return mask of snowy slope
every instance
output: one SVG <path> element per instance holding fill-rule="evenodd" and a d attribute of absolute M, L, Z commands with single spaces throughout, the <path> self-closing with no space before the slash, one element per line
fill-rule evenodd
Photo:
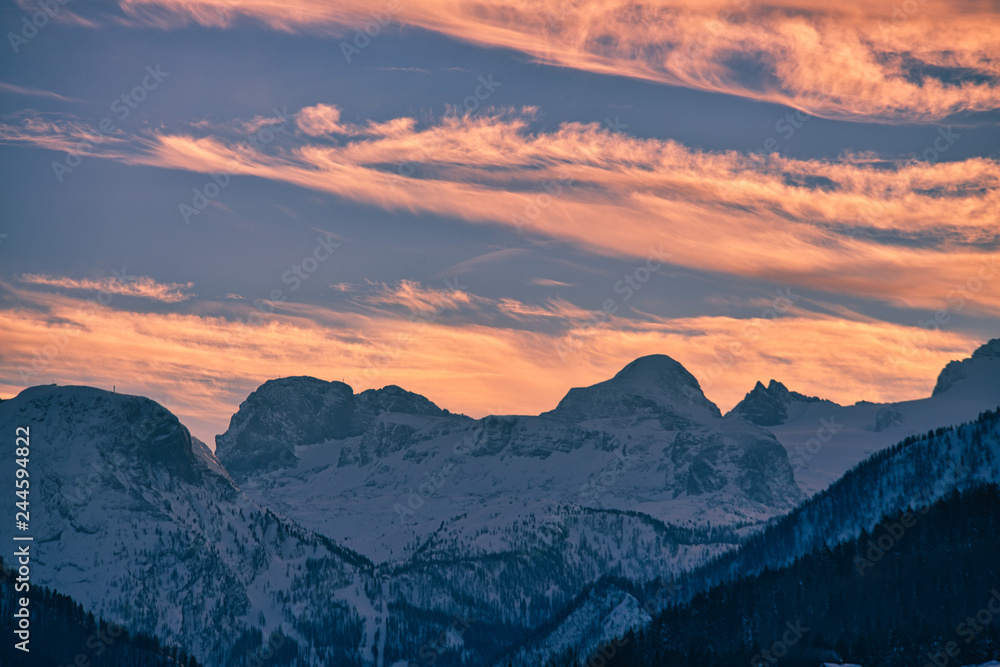
<path fill-rule="evenodd" d="M 771 431 L 787 450 L 799 486 L 810 495 L 827 487 L 853 466 L 870 455 L 910 435 L 926 433 L 930 429 L 974 419 L 980 412 L 1000 407 L 1000 339 L 995 339 L 980 347 L 966 360 L 950 362 L 939 376 L 933 395 L 924 399 L 882 404 L 861 402 L 847 407 L 790 391 L 773 379 L 766 388 L 760 383 L 731 411 L 729 416 L 740 416 Z"/>
<path fill-rule="evenodd" d="M 688 525 L 757 523 L 789 509 L 802 497 L 780 445 L 767 431 L 737 419 L 723 419 L 687 371 L 666 356 L 638 359 L 611 380 L 589 388 L 572 390 L 556 409 L 541 416 L 493 416 L 477 420 L 444 412 L 412 393 L 409 401 L 386 404 L 358 419 L 359 406 L 377 403 L 383 392 L 403 392 L 395 386 L 356 395 L 353 408 L 345 386 L 304 377 L 267 382 L 242 405 L 228 432 L 218 437 L 217 454 L 228 470 L 240 469 L 242 489 L 259 502 L 378 561 L 395 562 L 406 558 L 444 522 L 466 513 L 510 507 L 499 518 L 500 525 L 556 505 L 640 511 L 665 522 Z M 339 425 L 313 432 L 311 423 L 333 424 L 324 412 L 315 410 L 333 390 L 338 392 Z M 472 526 L 490 524 L 477 514 Z M 267 424 L 255 430 L 247 424 Z"/>
<path fill-rule="evenodd" d="M 882 547 L 890 535 L 893 541 L 907 539 L 907 527 L 919 522 L 925 508 L 957 491 L 964 491 L 1000 480 L 1000 414 L 999 410 L 983 413 L 972 422 L 952 427 L 940 427 L 931 434 L 909 438 L 868 458 L 832 485 L 786 515 L 774 520 L 764 530 L 754 534 L 737 549 L 729 550 L 710 563 L 680 575 L 667 588 L 653 581 L 643 589 L 666 591 L 670 600 L 682 603 L 720 583 L 787 566 L 800 557 L 856 538 L 866 530 Z M 598 627 L 610 617 L 609 610 L 593 606 L 597 618 L 587 616 L 585 625 L 576 610 L 519 655 L 527 658 L 527 665 L 536 656 L 559 656 L 569 644 L 565 637 L 577 636 L 581 645 L 587 642 L 586 628 Z M 637 632 L 644 624 L 640 618 L 633 627 Z M 878 523 L 888 516 L 890 527 Z"/>
<path fill-rule="evenodd" d="M 511 646 L 607 572 L 644 579 L 687 570 L 733 547 L 761 522 L 790 508 L 801 496 L 782 448 L 770 434 L 741 420 L 724 420 L 678 364 L 665 358 L 649 358 L 595 389 L 605 402 L 617 393 L 616 411 L 599 415 L 566 408 L 591 390 L 578 390 L 549 416 L 469 418 L 450 413 L 396 386 L 354 394 L 347 386 L 303 377 L 271 381 L 248 398 L 218 442 L 218 458 L 171 414 L 152 400 L 81 387 L 35 387 L 0 405 L 0 428 L 31 427 L 39 580 L 82 601 L 106 617 L 181 644 L 210 664 L 239 664 L 231 646 L 248 643 L 258 627 L 266 635 L 280 627 L 304 648 L 307 664 L 382 665 L 416 659 L 423 637 L 439 637 L 457 612 L 508 630 L 476 638 L 474 650 L 457 639 L 446 650 L 470 665 Z M 626 621 L 628 606 L 620 608 L 608 631 Z M 0 464 L 13 471 L 12 452 L 5 448 Z"/>
<path fill-rule="evenodd" d="M 806 553 L 854 539 L 864 530 L 880 538 L 889 530 L 877 523 L 885 517 L 895 517 L 910 511 L 919 522 L 920 511 L 956 490 L 963 491 L 1000 480 L 1000 414 L 999 410 L 983 413 L 974 421 L 952 427 L 943 427 L 921 436 L 912 436 L 874 455 L 852 469 L 835 483 L 751 538 L 737 550 L 726 554 L 701 572 L 694 572 L 691 590 L 699 590 L 734 576 L 751 576 L 766 567 L 772 569 L 785 566 Z"/>
<path fill-rule="evenodd" d="M 495 664 L 500 665 L 512 664 L 516 667 L 529 667 L 543 664 L 551 656 L 573 655 L 578 659 L 593 654 L 602 644 L 623 636 L 631 628 L 646 626 L 652 619 L 635 597 L 612 584 L 602 582 L 586 592 L 581 601 L 554 630 L 544 636 L 543 640 L 520 648 L 511 655 Z"/>
<path fill-rule="evenodd" d="M 635 360 L 613 378 L 592 387 L 572 389 L 554 410 L 539 416 L 491 416 L 478 420 L 445 412 L 426 399 L 394 387 L 353 394 L 346 385 L 302 377 L 270 381 L 249 396 L 217 443 L 218 456 L 229 470 L 238 470 L 242 490 L 262 505 L 375 561 L 389 601 L 443 614 L 463 614 L 528 632 L 570 602 L 589 584 L 608 574 L 646 580 L 687 570 L 735 546 L 764 521 L 787 511 L 802 499 L 783 448 L 768 431 L 737 418 L 725 419 L 701 391 L 696 379 L 669 357 L 657 355 Z M 400 658 L 416 659 L 400 646 Z"/>
<path fill-rule="evenodd" d="M 210 664 L 235 664 L 227 651 L 249 627 L 261 628 L 266 636 L 280 625 L 295 638 L 303 639 L 289 621 L 294 617 L 355 627 L 361 623 L 351 606 L 318 605 L 329 590 L 364 580 L 365 560 L 270 514 L 237 489 L 204 444 L 196 442 L 172 414 L 151 400 L 84 387 L 51 386 L 31 388 L 0 404 L 0 432 L 13 435 L 17 426 L 30 428 L 30 530 L 22 534 L 34 536 L 33 581 L 73 596 L 104 617 L 182 645 Z M 13 446 L 0 448 L 0 465 L 12 490 L 15 465 Z M 326 575 L 318 585 L 303 574 L 309 561 L 322 564 Z M 10 543 L 13 527 L 5 521 L 0 537 Z M 359 646 L 360 637 L 347 642 Z"/>

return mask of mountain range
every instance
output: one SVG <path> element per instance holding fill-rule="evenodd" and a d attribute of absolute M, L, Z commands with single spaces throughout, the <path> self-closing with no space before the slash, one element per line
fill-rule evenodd
<path fill-rule="evenodd" d="M 704 395 L 696 378 L 665 354 L 638 358 L 606 382 L 570 390 L 554 409 L 537 416 L 491 415 L 478 420 L 449 412 L 423 397 L 392 385 L 356 393 L 347 384 L 303 376 L 269 380 L 248 396 L 212 449 L 194 438 L 172 413 L 149 399 L 84 387 L 38 386 L 0 403 L 0 429 L 31 428 L 32 531 L 37 547 L 32 578 L 112 622 L 181 647 L 207 665 L 252 665 L 266 654 L 270 664 L 405 667 L 412 665 L 539 665 L 572 651 L 582 659 L 607 641 L 661 623 L 665 611 L 733 581 L 754 577 L 870 533 L 886 515 L 945 501 L 952 492 L 969 493 L 998 479 L 996 431 L 969 426 L 946 430 L 1000 406 L 1000 342 L 998 338 L 942 370 L 931 397 L 898 403 L 843 406 L 789 390 L 777 380 L 755 386 L 726 416 Z M 13 487 L 14 448 L 2 448 L 0 460 Z"/>

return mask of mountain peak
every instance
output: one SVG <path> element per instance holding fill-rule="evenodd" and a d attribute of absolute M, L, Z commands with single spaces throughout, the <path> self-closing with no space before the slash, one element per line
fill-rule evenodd
<path fill-rule="evenodd" d="M 1000 360 L 1000 338 L 992 339 L 975 350 L 972 355 L 971 359 L 977 359 Z"/>
<path fill-rule="evenodd" d="M 542 415 L 572 421 L 580 421 L 612 417 L 652 416 L 670 414 L 691 417 L 701 420 L 722 417 L 718 407 L 705 397 L 696 378 L 681 364 L 667 355 L 655 354 L 638 358 L 628 364 L 611 379 L 588 387 L 571 389 L 555 409 Z"/>
<path fill-rule="evenodd" d="M 754 387 L 730 412 L 752 423 L 762 426 L 774 426 L 784 423 L 788 416 L 788 406 L 793 402 L 816 402 L 822 400 L 816 397 L 812 397 L 788 390 L 786 386 L 777 380 L 771 379 L 766 387 L 758 380 Z"/>
<path fill-rule="evenodd" d="M 329 382 L 309 376 L 298 376 L 268 380 L 249 395 L 233 416 L 226 432 L 216 437 L 216 453 L 219 459 L 238 480 L 251 471 L 266 470 L 290 466 L 295 464 L 294 448 L 296 444 L 306 444 L 349 435 L 353 409 L 353 390 L 349 385 L 339 382 Z"/>
<path fill-rule="evenodd" d="M 116 393 L 88 386 L 61 386 L 52 384 L 27 388 L 14 398 L 3 402 L 0 412 L 12 416 L 17 413 L 18 424 L 44 429 L 46 441 L 60 446 L 58 457 L 74 459 L 82 456 L 85 449 L 99 449 L 102 455 L 122 455 L 133 461 L 147 464 L 186 478 L 192 476 L 195 459 L 190 433 L 170 411 L 154 401 L 145 397 Z"/>
<path fill-rule="evenodd" d="M 659 354 L 654 354 L 638 358 L 628 364 L 608 382 L 627 383 L 631 386 L 639 387 L 652 385 L 661 388 L 682 384 L 700 389 L 697 379 L 681 364 L 667 355 Z"/>
<path fill-rule="evenodd" d="M 232 418 L 226 432 L 216 437 L 218 459 L 237 480 L 244 480 L 248 475 L 296 465 L 295 447 L 348 438 L 365 433 L 385 414 L 392 413 L 425 416 L 441 416 L 449 414 L 424 397 L 392 385 L 355 394 L 350 386 L 341 382 L 331 382 L 308 376 L 297 376 L 268 380 L 249 395 Z"/>
<path fill-rule="evenodd" d="M 406 390 L 396 385 L 388 385 L 380 389 L 370 389 L 362 392 L 355 397 L 357 412 L 369 412 L 373 417 L 379 414 L 390 413 L 435 416 L 448 414 L 447 410 L 443 410 L 424 396 Z"/>
<path fill-rule="evenodd" d="M 976 391 L 976 387 L 979 381 L 987 382 L 1000 371 L 1000 337 L 988 341 L 975 350 L 970 357 L 962 360 L 949 362 L 941 372 L 938 377 L 932 396 L 936 396 L 949 391 L 956 385 L 960 384 L 967 385 L 970 391 Z"/>

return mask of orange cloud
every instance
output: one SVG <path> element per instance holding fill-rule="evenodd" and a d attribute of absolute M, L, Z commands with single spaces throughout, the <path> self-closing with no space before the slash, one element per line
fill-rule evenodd
<path fill-rule="evenodd" d="M 111 151 L 109 146 L 121 146 L 127 139 L 116 131 L 106 134 L 91 126 L 61 114 L 41 113 L 28 110 L 19 112 L 7 118 L 12 122 L 0 122 L 0 143 L 37 145 L 55 151 L 71 153 L 79 155 L 99 155 L 103 157 L 123 157 L 120 153 Z"/>
<path fill-rule="evenodd" d="M 1000 18 L 989 0 L 878 3 L 848 0 L 833 4 L 810 0 L 780 0 L 763 4 L 744 0 L 581 0 L 555 4 L 540 0 L 411 0 L 372 5 L 342 0 L 311 1 L 297 0 L 119 0 L 124 9 L 135 21 L 168 27 L 189 21 L 215 26 L 230 26 L 238 16 L 251 17 L 277 30 L 328 32 L 350 46 L 354 31 L 398 21 L 485 46 L 509 48 L 525 52 L 541 62 L 724 93 L 788 105 L 818 116 L 889 121 L 938 119 L 958 111 L 982 111 L 1000 108 Z"/>
<path fill-rule="evenodd" d="M 555 318 L 572 321 L 594 319 L 596 316 L 594 312 L 582 309 L 563 299 L 546 299 L 544 305 L 532 305 L 510 298 L 502 298 L 498 306 L 501 311 L 519 320 L 527 320 L 533 318 Z"/>
<path fill-rule="evenodd" d="M 390 210 L 437 214 L 476 223 L 505 225 L 523 233 L 564 240 L 595 253 L 668 262 L 687 267 L 858 296 L 908 308 L 935 309 L 959 307 L 970 313 L 1000 313 L 1000 267 L 996 257 L 981 250 L 1000 241 L 1000 162 L 985 157 L 945 163 L 878 160 L 869 155 L 847 155 L 832 161 L 692 150 L 674 141 L 635 138 L 591 124 L 566 123 L 553 132 L 532 132 L 526 117 L 509 112 L 494 116 L 445 118 L 436 124 L 419 128 L 413 120 L 384 123 L 394 131 L 353 134 L 336 146 L 305 143 L 297 147 L 248 152 L 212 137 L 160 134 L 134 139 L 131 155 L 105 154 L 132 163 L 207 173 L 230 172 L 290 183 Z M 37 143 L 46 147 L 63 139 L 43 137 Z"/>
<path fill-rule="evenodd" d="M 466 292 L 456 289 L 450 289 L 442 290 L 425 288 L 420 283 L 409 280 L 403 280 L 394 286 L 381 285 L 377 292 L 365 296 L 361 299 L 364 303 L 377 306 L 395 306 L 404 308 L 414 313 L 429 314 L 435 314 L 449 310 L 455 310 L 473 303 L 474 297 Z"/>
<path fill-rule="evenodd" d="M 211 173 L 238 163 L 241 173 L 292 183 L 391 210 L 435 213 L 479 223 L 499 224 L 572 242 L 600 254 L 645 258 L 655 250 L 680 265 L 873 298 L 905 307 L 941 308 L 970 284 L 978 287 L 963 302 L 970 311 L 1000 312 L 1000 281 L 991 280 L 998 270 L 996 260 L 976 247 L 997 242 L 996 220 L 1000 217 L 1000 164 L 991 159 L 973 159 L 952 163 L 873 164 L 864 155 L 829 161 L 694 151 L 672 141 L 632 138 L 591 125 L 570 123 L 551 133 L 532 134 L 522 117 L 445 118 L 437 125 L 381 136 L 351 139 L 341 146 L 304 145 L 289 153 L 245 157 L 218 140 L 159 135 L 150 152 L 132 159 L 139 163 Z M 384 164 L 398 164 L 400 168 L 386 172 Z"/>
<path fill-rule="evenodd" d="M 97 280 L 89 279 L 74 279 L 66 277 L 58 277 L 41 274 L 23 274 L 17 277 L 21 283 L 74 290 L 92 291 L 112 295 L 119 295 L 143 298 L 166 303 L 175 303 L 187 300 L 195 296 L 189 291 L 194 287 L 194 283 L 160 283 L 148 277 L 124 276 Z"/>
<path fill-rule="evenodd" d="M 330 133 L 341 133 L 346 130 L 340 122 L 340 109 L 331 105 L 322 104 L 302 109 L 296 116 L 296 123 L 301 131 L 311 136 L 317 136 Z"/>
<path fill-rule="evenodd" d="M 680 361 L 700 379 L 709 397 L 727 410 L 757 381 L 775 376 L 791 388 L 842 402 L 907 399 L 929 394 L 939 370 L 948 360 L 968 355 L 981 341 L 961 334 L 905 327 L 883 322 L 811 314 L 792 308 L 779 318 L 692 317 L 636 323 L 616 320 L 597 326 L 580 323 L 561 333 L 546 334 L 517 328 L 450 324 L 446 321 L 340 312 L 304 304 L 283 304 L 257 327 L 244 324 L 253 310 L 240 304 L 213 304 L 219 314 L 147 313 L 103 306 L 80 298 L 8 287 L 17 304 L 3 310 L 0 327 L 4 348 L 0 363 L 0 392 L 9 397 L 29 385 L 51 382 L 87 384 L 150 396 L 173 410 L 209 445 L 247 394 L 267 379 L 301 374 L 346 381 L 358 391 L 393 383 L 428 396 L 443 407 L 476 416 L 492 413 L 535 413 L 552 408 L 569 388 L 606 380 L 632 359 L 649 353 L 666 353 Z M 885 363 L 896 356 L 902 363 Z M 209 302 L 200 311 L 213 311 Z"/>

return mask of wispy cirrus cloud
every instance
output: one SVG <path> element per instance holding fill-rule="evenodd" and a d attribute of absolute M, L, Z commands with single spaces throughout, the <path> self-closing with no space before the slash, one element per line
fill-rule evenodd
<path fill-rule="evenodd" d="M 552 279 L 542 278 L 533 278 L 528 283 L 532 285 L 554 287 L 567 287 L 572 286 L 572 284 Z"/>
<path fill-rule="evenodd" d="M 378 285 L 375 292 L 358 297 L 359 301 L 367 305 L 399 307 L 413 313 L 430 314 L 459 309 L 473 305 L 480 298 L 459 289 L 442 289 L 428 288 L 414 280 L 403 280 L 394 285 Z"/>
<path fill-rule="evenodd" d="M 562 298 L 547 298 L 536 304 L 531 304 L 509 297 L 489 298 L 460 289 L 457 279 L 452 287 L 447 286 L 453 282 L 447 279 L 445 289 L 428 287 L 414 280 L 402 280 L 393 285 L 376 284 L 374 290 L 356 297 L 353 302 L 364 307 L 379 309 L 391 308 L 425 317 L 450 320 L 452 315 L 460 311 L 474 313 L 479 321 L 497 321 L 499 315 L 522 323 L 542 320 L 557 321 L 567 328 L 581 321 L 593 321 L 599 318 L 598 313 L 581 308 Z"/>
<path fill-rule="evenodd" d="M 145 276 L 134 277 L 130 276 L 125 280 L 115 277 L 96 279 L 81 279 L 41 274 L 21 274 L 17 279 L 24 284 L 69 290 L 98 292 L 113 295 L 142 298 L 165 303 L 176 303 L 188 300 L 196 296 L 192 293 L 193 283 L 162 283 Z"/>
<path fill-rule="evenodd" d="M 397 4 L 395 15 L 400 21 L 473 43 L 522 51 L 542 62 L 607 74 L 632 77 L 784 104 L 821 116 L 889 122 L 935 120 L 960 111 L 985 111 L 1000 108 L 1000 16 L 989 0 L 924 0 L 919 3 L 875 3 L 853 0 L 832 4 L 814 0 L 782 0 L 767 3 L 733 0 L 578 0 L 554 5 L 540 0 L 457 0 L 412 0 Z M 229 26 L 239 17 L 251 17 L 277 30 L 326 32 L 338 36 L 365 22 L 378 7 L 342 0 L 324 2 L 252 0 L 120 0 L 121 7 L 134 22 L 171 27 L 190 21 L 205 25 Z"/>
<path fill-rule="evenodd" d="M 406 117 L 378 124 L 374 131 L 342 133 L 337 144 L 313 143 L 309 137 L 249 154 L 216 137 L 160 133 L 131 138 L 126 156 L 119 144 L 106 155 L 129 163 L 207 173 L 231 171 L 300 186 L 388 210 L 437 214 L 478 224 L 502 225 L 525 233 L 566 241 L 598 254 L 643 259 L 656 249 L 680 266 L 852 295 L 908 308 L 942 308 L 962 285 L 979 284 L 972 298 L 965 298 L 967 312 L 1000 313 L 1000 280 L 994 280 L 1000 243 L 1000 162 L 987 158 L 931 163 L 860 154 L 828 160 L 693 150 L 675 141 L 636 138 L 592 124 L 566 123 L 551 133 L 532 131 L 530 117 L 510 112 L 492 116 L 447 117 L 426 126 Z M 47 126 L 53 134 L 0 125 L 0 136 L 25 135 L 44 147 L 58 147 L 70 140 L 63 125 Z M 409 173 L 392 166 L 409 164 Z"/>
<path fill-rule="evenodd" d="M 78 102 L 79 100 L 61 95 L 51 91 L 30 87 L 24 87 L 2 82 L 0 82 L 0 94 L 11 94 L 52 99 L 64 102 Z"/>
<path fill-rule="evenodd" d="M 317 136 L 332 133 L 341 133 L 346 132 L 345 126 L 341 124 L 340 119 L 341 113 L 338 107 L 325 104 L 321 104 L 302 109 L 296 116 L 296 123 L 300 130 L 310 136 Z"/>
<path fill-rule="evenodd" d="M 592 320 L 598 319 L 599 314 L 593 311 L 589 311 L 581 308 L 564 299 L 556 298 L 545 299 L 542 304 L 528 304 L 512 298 L 502 298 L 499 302 L 498 307 L 500 311 L 522 321 L 540 318 L 548 319 L 552 318 L 570 322 Z"/>
<path fill-rule="evenodd" d="M 96 155 L 107 158 L 123 158 L 125 154 L 111 149 L 123 144 L 127 139 L 120 130 L 106 135 L 96 127 L 66 113 L 49 113 L 26 109 L 10 115 L 0 121 L 0 143 L 38 146 L 55 151 L 75 153 L 81 155 Z"/>

